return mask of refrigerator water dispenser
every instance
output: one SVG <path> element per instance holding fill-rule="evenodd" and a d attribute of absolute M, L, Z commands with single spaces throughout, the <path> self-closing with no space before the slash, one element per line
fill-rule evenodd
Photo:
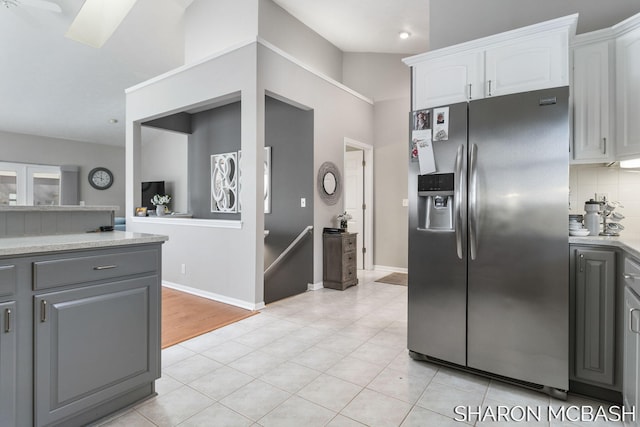
<path fill-rule="evenodd" d="M 418 228 L 427 230 L 454 231 L 454 173 L 445 173 L 443 174 L 438 174 L 418 175 L 418 215 L 419 221 Z"/>

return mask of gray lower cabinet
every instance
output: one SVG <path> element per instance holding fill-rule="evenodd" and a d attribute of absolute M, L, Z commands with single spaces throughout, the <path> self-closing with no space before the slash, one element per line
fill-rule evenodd
<path fill-rule="evenodd" d="M 625 288 L 625 325 L 626 323 L 624 342 L 624 371 L 623 390 L 624 406 L 628 408 L 640 408 L 640 296 L 633 291 L 630 286 Z"/>
<path fill-rule="evenodd" d="M 624 264 L 624 280 L 625 284 L 624 311 L 624 364 L 623 397 L 625 407 L 630 408 L 635 407 L 637 411 L 640 406 L 640 261 L 630 257 L 626 257 Z M 640 425 L 638 420 L 636 425 Z"/>
<path fill-rule="evenodd" d="M 5 257 L 0 260 L 0 427 L 65 427 L 84 426 L 154 394 L 154 381 L 160 377 L 160 339 L 161 243 L 151 243 Z"/>
<path fill-rule="evenodd" d="M 616 252 L 612 250 L 583 248 L 576 248 L 573 255 L 574 259 L 572 287 L 572 326 L 573 336 L 572 379 L 607 388 L 616 388 L 616 349 Z"/>
<path fill-rule="evenodd" d="M 12 426 L 16 424 L 16 397 L 17 393 L 16 386 L 16 370 L 17 352 L 16 342 L 15 309 L 16 305 L 14 301 L 0 303 L 0 426 Z"/>
<path fill-rule="evenodd" d="M 159 361 L 154 351 L 157 346 L 158 324 L 156 320 L 159 295 L 156 275 L 63 291 L 39 294 L 34 297 L 34 364 L 36 372 L 35 381 L 35 418 L 37 426 L 48 425 L 104 402 L 138 386 L 149 383 L 158 377 Z"/>

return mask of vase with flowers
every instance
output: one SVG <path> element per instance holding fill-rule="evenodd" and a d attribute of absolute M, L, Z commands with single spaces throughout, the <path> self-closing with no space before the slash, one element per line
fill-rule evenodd
<path fill-rule="evenodd" d="M 156 215 L 159 216 L 164 216 L 166 210 L 166 206 L 170 203 L 171 199 L 171 195 L 163 195 L 157 194 L 151 199 L 151 203 L 155 206 L 156 206 Z"/>
<path fill-rule="evenodd" d="M 352 220 L 352 216 L 345 211 L 341 214 L 336 216 L 336 218 L 339 222 L 341 230 L 342 229 L 346 231 L 348 224 L 348 220 Z"/>

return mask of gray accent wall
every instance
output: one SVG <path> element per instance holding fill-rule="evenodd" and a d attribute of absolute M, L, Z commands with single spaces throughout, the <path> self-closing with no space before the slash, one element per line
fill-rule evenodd
<path fill-rule="evenodd" d="M 195 218 L 237 220 L 241 217 L 240 213 L 211 213 L 210 170 L 210 155 L 235 152 L 241 149 L 241 102 L 235 102 L 227 105 L 198 113 L 192 115 L 192 133 L 189 137 L 188 148 L 188 168 L 189 210 Z"/>
<path fill-rule="evenodd" d="M 271 213 L 265 214 L 265 228 L 269 233 L 265 240 L 264 264 L 266 269 L 288 246 L 306 226 L 313 225 L 314 197 L 313 133 L 314 119 L 313 111 L 305 111 L 270 97 L 265 97 L 265 146 L 271 146 Z M 307 235 L 300 243 L 275 269 L 266 276 L 264 294 L 266 304 L 286 297 L 305 292 L 309 283 L 313 283 L 313 235 Z M 306 207 L 301 207 L 300 198 L 306 198 Z M 322 230 L 313 230 L 316 234 Z"/>

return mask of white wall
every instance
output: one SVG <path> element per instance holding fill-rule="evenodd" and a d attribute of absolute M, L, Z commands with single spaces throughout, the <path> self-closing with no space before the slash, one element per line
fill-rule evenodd
<path fill-rule="evenodd" d="M 584 202 L 594 197 L 594 193 L 607 194 L 609 200 L 621 202 L 624 207 L 616 209 L 626 217 L 620 222 L 626 229 L 620 234 L 627 235 L 640 233 L 640 170 L 621 169 L 617 166 L 609 167 L 601 165 L 575 165 L 570 167 L 570 213 L 584 214 Z"/>
<path fill-rule="evenodd" d="M 125 152 L 124 147 L 67 140 L 30 135 L 12 133 L 0 131 L 0 161 L 30 163 L 52 165 L 75 165 L 80 166 L 79 177 L 80 199 L 88 205 L 104 205 L 119 206 L 120 210 L 116 212 L 117 216 L 122 215 L 125 203 Z M 88 179 L 89 170 L 99 166 L 105 167 L 111 170 L 114 176 L 114 183 L 108 190 L 97 190 L 90 186 Z"/>
<path fill-rule="evenodd" d="M 265 40 L 276 46 L 310 67 L 315 71 L 323 74 L 337 81 L 342 81 L 342 51 L 299 21 L 271 0 L 259 0 L 259 26 L 258 35 Z"/>
<path fill-rule="evenodd" d="M 194 0 L 185 13 L 185 63 L 189 64 L 231 47 L 243 44 L 256 38 L 258 26 L 258 0 Z"/>
<path fill-rule="evenodd" d="M 127 124 L 126 147 L 127 162 L 126 209 L 128 230 L 164 234 L 170 237 L 163 247 L 163 280 L 194 288 L 212 297 L 250 308 L 258 308 L 263 299 L 263 239 L 264 221 L 262 191 L 259 195 L 255 188 L 263 188 L 263 146 L 257 147 L 262 142 L 263 132 L 259 134 L 257 124 L 257 100 L 265 98 L 256 94 L 257 68 L 256 44 L 252 44 L 191 67 L 185 67 L 127 91 Z M 141 148 L 140 123 L 157 117 L 206 105 L 212 105 L 230 95 L 240 98 L 242 119 L 241 130 L 241 148 L 243 152 L 243 166 L 242 221 L 221 221 L 203 220 L 199 223 L 175 218 L 164 219 L 164 223 L 158 223 L 156 218 L 133 218 L 135 202 L 140 197 L 141 167 Z M 185 264 L 185 275 L 181 271 L 181 264 Z M 260 174 L 255 174 L 260 164 Z"/>
<path fill-rule="evenodd" d="M 388 54 L 344 53 L 344 84 L 374 100 L 373 134 L 374 158 L 374 265 L 380 267 L 407 268 L 408 248 L 408 208 L 402 206 L 402 200 L 407 199 L 408 153 L 410 98 L 410 69 L 400 59 L 409 55 Z"/>
<path fill-rule="evenodd" d="M 141 181 L 165 181 L 165 192 L 173 197 L 169 207 L 173 212 L 187 212 L 188 206 L 188 178 L 187 174 L 188 156 L 188 135 L 179 133 L 146 127 L 142 127 L 141 166 Z"/>

